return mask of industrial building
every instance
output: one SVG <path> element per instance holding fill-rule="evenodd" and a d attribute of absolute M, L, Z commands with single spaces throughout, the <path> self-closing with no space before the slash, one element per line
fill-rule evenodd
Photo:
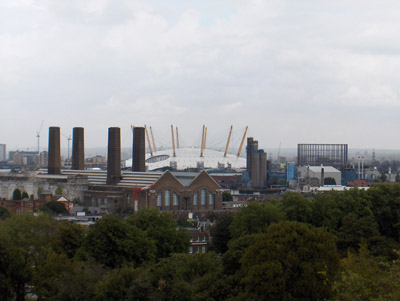
<path fill-rule="evenodd" d="M 320 166 L 318 165 L 332 166 L 340 170 L 348 166 L 348 144 L 298 144 L 297 157 L 297 166 Z"/>
<path fill-rule="evenodd" d="M 302 166 L 298 168 L 298 172 L 299 182 L 304 185 L 315 187 L 324 186 L 325 179 L 330 178 L 334 179 L 336 185 L 341 185 L 341 171 L 331 166 Z"/>
<path fill-rule="evenodd" d="M 267 183 L 267 154 L 262 150 L 258 150 L 258 142 L 251 137 L 247 138 L 247 170 L 251 185 L 251 187 L 255 188 L 266 187 Z"/>

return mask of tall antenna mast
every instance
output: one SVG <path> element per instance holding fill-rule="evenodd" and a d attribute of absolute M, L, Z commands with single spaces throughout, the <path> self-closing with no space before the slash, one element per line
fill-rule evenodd
<path fill-rule="evenodd" d="M 248 126 L 246 126 L 245 131 L 240 145 L 237 155 L 238 158 L 240 156 L 241 150 L 242 150 L 246 135 L 247 134 Z"/>
<path fill-rule="evenodd" d="M 177 145 L 177 149 L 179 149 L 180 148 L 179 141 L 178 127 L 176 127 L 176 135 Z"/>
<path fill-rule="evenodd" d="M 156 147 L 156 146 L 153 134 L 152 128 L 150 125 L 150 130 L 153 144 L 154 148 L 154 152 L 157 152 Z"/>
<path fill-rule="evenodd" d="M 225 150 L 224 157 L 228 156 L 227 155 L 228 150 L 231 137 L 233 125 L 231 125 L 230 130 L 228 137 L 228 138 Z"/>
<path fill-rule="evenodd" d="M 146 124 L 145 126 L 145 131 L 148 143 L 151 156 L 152 157 L 153 157 L 153 153 L 152 148 L 150 141 L 150 140 Z"/>
<path fill-rule="evenodd" d="M 37 136 L 36 134 L 37 139 L 38 151 L 37 151 L 39 155 L 40 151 L 40 132 L 41 132 L 44 121 L 45 120 L 42 120 L 39 130 L 37 132 Z"/>
<path fill-rule="evenodd" d="M 175 142 L 174 136 L 173 125 L 171 125 L 172 138 L 173 150 L 173 157 L 176 157 Z"/>
<path fill-rule="evenodd" d="M 204 141 L 205 137 L 205 125 L 203 125 L 202 137 L 201 146 L 201 152 L 200 157 L 203 157 Z"/>

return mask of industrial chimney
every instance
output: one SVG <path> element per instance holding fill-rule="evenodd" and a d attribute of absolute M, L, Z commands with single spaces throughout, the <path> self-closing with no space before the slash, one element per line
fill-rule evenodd
<path fill-rule="evenodd" d="M 84 145 L 84 128 L 80 127 L 74 127 L 73 130 L 73 140 L 72 161 L 72 169 L 75 170 L 84 170 L 85 166 Z"/>
<path fill-rule="evenodd" d="M 145 128 L 143 127 L 134 127 L 133 130 L 133 140 L 132 171 L 143 172 L 145 172 Z"/>
<path fill-rule="evenodd" d="M 119 181 L 121 177 L 121 157 L 120 128 L 116 127 L 110 127 L 108 130 L 108 148 L 107 171 L 107 185 L 116 185 Z"/>
<path fill-rule="evenodd" d="M 61 166 L 60 145 L 60 128 L 58 127 L 50 127 L 49 130 L 49 135 L 48 156 L 48 174 L 60 174 L 61 172 Z"/>

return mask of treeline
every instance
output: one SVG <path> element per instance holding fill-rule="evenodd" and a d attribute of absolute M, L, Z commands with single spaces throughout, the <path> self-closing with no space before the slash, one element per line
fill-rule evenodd
<path fill-rule="evenodd" d="M 145 209 L 125 220 L 115 216 L 106 216 L 88 229 L 66 222 L 57 223 L 45 214 L 35 217 L 31 215 L 11 216 L 0 222 L 0 294 L 4 300 L 23 300 L 28 293 L 36 294 L 40 300 L 296 300 L 400 300 L 400 262 L 398 258 L 400 225 L 400 185 L 383 185 L 372 188 L 367 191 L 355 189 L 343 192 L 334 192 L 309 198 L 293 193 L 284 194 L 283 199 L 265 204 L 252 203 L 234 213 L 210 214 L 210 218 L 215 220 L 215 225 L 211 227 L 213 252 L 205 254 L 187 254 L 189 238 L 168 213 Z"/>

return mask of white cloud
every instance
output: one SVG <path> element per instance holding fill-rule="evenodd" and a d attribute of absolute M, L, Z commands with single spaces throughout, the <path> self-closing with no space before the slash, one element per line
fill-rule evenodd
<path fill-rule="evenodd" d="M 374 133 L 400 113 L 399 94 L 400 41 L 397 37 L 397 29 L 400 25 L 400 5 L 391 0 L 384 5 L 371 1 L 336 1 L 331 3 L 316 1 L 233 1 L 207 2 L 187 1 L 164 4 L 158 1 L 96 0 L 51 1 L 47 0 L 3 0 L 0 4 L 0 105 L 9 109 L 21 108 L 21 115 L 37 124 L 47 118 L 49 123 L 58 123 L 67 130 L 80 123 L 94 132 L 88 142 L 97 146 L 107 126 L 119 126 L 129 129 L 131 123 L 152 124 L 156 127 L 169 127 L 170 123 L 183 123 L 187 133 L 194 132 L 205 122 L 211 129 L 234 123 L 249 124 L 256 139 L 277 146 L 281 140 L 294 147 L 303 136 L 315 142 L 343 139 L 358 146 L 373 145 L 375 139 L 383 146 L 382 135 L 370 136 L 368 141 L 346 129 L 362 124 Z M 15 145 L 24 138 L 25 133 L 16 132 L 11 136 L 1 133 L 0 142 Z M 0 127 L 5 128 L 16 120 L 9 114 L 0 120 Z M 400 148 L 400 143 L 391 138 L 387 143 L 388 148 Z M 392 121 L 390 128 L 400 126 L 400 121 Z M 341 116 L 341 127 L 336 126 L 337 116 Z M 314 127 L 317 122 L 325 123 L 325 127 Z M 371 120 L 366 126 L 360 118 Z M 26 133 L 25 140 L 30 141 L 30 133 Z M 331 128 L 327 136 L 326 127 Z"/>

